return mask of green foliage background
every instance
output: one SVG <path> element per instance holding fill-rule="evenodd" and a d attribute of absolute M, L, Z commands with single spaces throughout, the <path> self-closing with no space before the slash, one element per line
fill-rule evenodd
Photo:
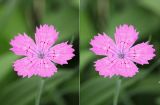
<path fill-rule="evenodd" d="M 87 49 L 91 47 L 89 43 L 92 37 L 98 33 L 102 33 L 105 32 L 113 38 L 114 33 L 116 25 L 125 24 L 130 24 L 134 25 L 139 33 L 139 40 L 135 43 L 145 42 L 150 40 L 150 43 L 154 44 L 154 48 L 156 48 L 156 57 L 151 61 L 149 65 L 143 65 L 145 66 L 137 65 L 139 68 L 139 73 L 132 78 L 122 78 L 122 84 L 121 91 L 118 105 L 160 105 L 160 77 L 159 70 L 160 60 L 157 58 L 160 58 L 159 53 L 160 46 L 159 42 L 160 38 L 160 0 L 81 0 L 80 7 L 80 78 L 81 82 L 80 89 L 81 89 L 80 94 L 80 99 L 81 105 L 112 105 L 113 101 L 113 96 L 116 84 L 115 77 L 111 78 L 112 79 L 100 77 L 93 66 L 95 60 L 100 59 L 100 58 Z"/>
<path fill-rule="evenodd" d="M 35 27 L 41 24 L 50 24 L 54 25 L 59 33 L 60 33 L 59 38 L 57 43 L 60 43 L 62 41 L 71 41 L 71 39 L 74 39 L 73 44 L 75 49 L 78 49 L 78 44 L 79 24 L 78 25 L 79 17 L 79 2 L 75 0 L 67 0 L 69 1 L 63 0 L 0 0 L 0 105 L 34 105 L 35 101 L 35 97 L 37 94 L 38 85 L 40 81 L 40 77 L 24 78 L 18 77 L 16 73 L 13 70 L 12 65 L 15 60 L 20 58 L 12 53 L 12 52 L 8 49 L 12 47 L 8 44 L 12 38 L 19 33 L 23 33 L 25 32 L 29 35 L 34 38 Z M 41 100 L 41 105 L 78 105 L 79 94 L 78 96 L 79 88 L 78 63 L 78 56 L 77 56 L 70 61 L 68 65 L 58 66 L 58 72 L 51 78 L 45 79 L 45 88 Z M 78 55 L 78 50 L 74 52 Z"/>
<path fill-rule="evenodd" d="M 45 23 L 54 25 L 60 33 L 60 36 L 57 43 L 74 38 L 73 44 L 77 55 L 74 59 L 69 62 L 70 65 L 58 66 L 59 70 L 52 78 L 46 79 L 45 85 L 45 89 L 42 96 L 41 105 L 79 105 L 79 85 L 80 87 L 80 105 L 112 105 L 114 91 L 115 89 L 115 77 L 111 79 L 100 77 L 93 67 L 94 61 L 100 58 L 94 55 L 89 49 L 91 47 L 89 43 L 92 37 L 98 33 L 106 32 L 108 34 L 113 37 L 116 26 L 125 23 L 134 25 L 140 33 L 138 41 L 136 43 L 144 42 L 150 40 L 156 49 L 156 56 L 154 60 L 150 61 L 150 65 L 136 65 L 140 68 L 138 74 L 132 78 L 123 78 L 119 101 L 119 105 L 160 105 L 160 82 L 159 70 L 160 60 L 159 43 L 160 35 L 159 37 L 160 29 L 160 0 L 80 0 L 80 5 L 78 0 L 9 0 L 0 0 L 0 105 L 34 105 L 35 99 L 40 78 L 36 77 L 28 78 L 19 78 L 13 70 L 12 65 L 15 60 L 20 58 L 12 53 L 9 49 L 11 47 L 9 44 L 10 40 L 18 33 L 23 33 L 25 32 L 32 37 L 34 36 L 35 27 Z M 80 65 L 78 65 L 79 61 L 78 52 L 79 45 L 80 47 Z M 80 32 L 80 44 L 78 38 Z M 79 75 L 80 77 L 80 85 L 79 82 Z M 78 72 L 78 66 L 80 70 Z M 80 12 L 79 9 L 79 4 L 80 6 Z"/>

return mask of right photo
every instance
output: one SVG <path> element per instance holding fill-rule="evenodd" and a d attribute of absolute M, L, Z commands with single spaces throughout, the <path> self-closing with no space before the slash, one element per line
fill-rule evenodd
<path fill-rule="evenodd" d="M 156 0 L 103 0 L 80 0 L 80 24 L 79 22 L 80 29 L 80 68 L 80 105 L 160 105 L 160 69 L 159 71 L 160 65 L 160 47 L 159 41 L 160 37 L 159 32 L 160 34 L 160 1 Z"/>

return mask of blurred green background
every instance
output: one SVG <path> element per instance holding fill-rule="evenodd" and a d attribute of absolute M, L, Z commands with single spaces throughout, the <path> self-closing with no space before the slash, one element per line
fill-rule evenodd
<path fill-rule="evenodd" d="M 35 95 L 36 97 L 39 84 L 40 78 L 36 77 L 28 78 L 24 78 L 18 77 L 16 73 L 13 70 L 12 65 L 15 60 L 21 57 L 14 55 L 9 49 L 10 47 L 9 43 L 12 38 L 19 33 L 23 33 L 25 32 L 29 35 L 34 38 L 35 27 L 41 24 L 50 24 L 54 25 L 59 33 L 60 33 L 59 38 L 57 43 L 64 41 L 70 41 L 73 37 L 73 45 L 74 49 L 78 49 L 74 52 L 77 56 L 70 60 L 68 65 L 60 66 L 58 64 L 58 71 L 53 77 L 46 79 L 45 84 L 45 88 L 41 100 L 41 105 L 78 105 L 79 97 L 79 82 L 78 67 L 79 61 L 78 54 L 79 44 L 78 46 L 79 22 L 79 4 L 78 0 L 67 0 L 69 1 L 63 0 L 0 0 L 0 105 L 34 105 L 35 101 Z"/>
<path fill-rule="evenodd" d="M 160 58 L 159 48 L 160 44 L 159 45 L 160 35 L 160 0 L 81 0 L 80 7 L 80 76 L 81 84 L 80 99 L 81 105 L 112 105 L 113 101 L 113 96 L 115 89 L 116 84 L 115 77 L 111 79 L 105 78 L 100 77 L 93 66 L 95 61 L 103 57 L 97 56 L 90 51 L 89 50 L 90 46 L 89 43 L 91 39 L 95 34 L 105 32 L 113 38 L 115 27 L 121 24 L 130 24 L 134 25 L 139 33 L 139 38 L 136 43 L 144 42 L 150 39 L 150 43 L 154 44 L 154 48 L 156 48 L 156 57 L 151 61 L 149 65 L 143 65 L 145 66 L 138 65 L 139 69 L 139 73 L 132 78 L 123 78 L 122 81 L 121 91 L 119 99 L 119 105 L 160 105 L 160 69 L 159 71 L 160 65 L 160 60 L 157 58 Z"/>
<path fill-rule="evenodd" d="M 45 23 L 54 25 L 60 33 L 60 36 L 57 43 L 74 38 L 73 45 L 76 50 L 75 53 L 77 55 L 73 60 L 69 61 L 69 65 L 58 66 L 59 70 L 52 78 L 46 79 L 45 88 L 41 101 L 41 105 L 79 105 L 79 88 L 80 90 L 80 101 L 81 105 L 112 105 L 114 91 L 115 89 L 115 78 L 109 79 L 100 77 L 93 67 L 94 61 L 101 58 L 101 57 L 95 55 L 88 49 L 92 46 L 88 45 L 92 37 L 98 33 L 106 32 L 108 34 L 113 38 L 114 32 L 116 26 L 125 23 L 134 25 L 139 33 L 139 40 L 135 43 L 138 43 L 150 40 L 156 49 L 156 56 L 154 60 L 150 61 L 150 64 L 142 66 L 138 65 L 140 72 L 132 78 L 123 78 L 119 101 L 119 105 L 160 105 L 160 78 L 159 74 L 160 62 L 159 42 L 160 36 L 160 0 L 80 0 L 80 12 L 79 9 L 79 0 L 9 0 L 0 0 L 0 105 L 34 105 L 35 98 L 39 82 L 39 77 L 25 78 L 21 78 L 17 76 L 12 67 L 12 63 L 20 57 L 13 54 L 9 49 L 11 47 L 9 44 L 10 40 L 18 33 L 23 33 L 25 32 L 32 37 L 34 37 L 35 27 Z M 80 67 L 78 66 L 79 62 L 79 45 L 80 47 Z M 81 87 L 79 83 L 79 75 L 81 82 Z M 79 38 L 80 36 L 80 46 L 78 37 Z"/>

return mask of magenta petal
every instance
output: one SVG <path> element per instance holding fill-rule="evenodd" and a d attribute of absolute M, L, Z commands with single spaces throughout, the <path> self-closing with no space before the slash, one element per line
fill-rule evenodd
<path fill-rule="evenodd" d="M 36 67 L 35 66 L 36 62 L 36 58 L 26 57 L 21 59 L 20 59 L 16 61 L 15 60 L 13 67 L 14 65 L 14 70 L 16 71 L 19 76 L 26 77 L 30 77 L 35 74 L 35 71 Z"/>
<path fill-rule="evenodd" d="M 120 25 L 120 26 L 116 28 L 115 36 L 115 40 L 118 47 L 118 48 L 123 49 L 131 47 L 135 42 L 137 40 L 138 36 L 138 31 L 137 33 L 135 29 L 131 24 L 130 26 L 126 24 L 122 25 Z"/>
<path fill-rule="evenodd" d="M 46 60 L 34 58 L 28 57 L 24 57 L 26 58 L 23 58 L 19 60 L 17 60 L 14 64 L 14 69 L 17 73 L 19 76 L 26 77 L 30 77 L 34 75 L 37 75 L 41 77 L 52 77 L 50 76 L 54 75 L 55 72 L 57 72 L 57 69 L 55 65 L 49 60 L 45 59 Z"/>
<path fill-rule="evenodd" d="M 57 67 L 49 60 L 47 59 L 38 59 L 36 65 L 36 73 L 35 74 L 41 77 L 50 77 L 54 75 L 57 71 Z"/>
<path fill-rule="evenodd" d="M 99 55 L 108 55 L 109 56 L 111 54 L 115 54 L 115 50 L 116 51 L 114 42 L 108 35 L 104 34 L 98 34 L 98 36 L 95 36 L 94 39 L 92 39 L 90 43 L 92 47 L 91 50 L 92 51 L 96 54 Z"/>
<path fill-rule="evenodd" d="M 107 77 L 111 77 L 115 75 L 116 71 L 115 66 L 114 66 L 117 61 L 117 59 L 113 58 L 112 58 L 107 57 L 103 58 L 99 60 L 96 61 L 94 66 L 95 66 L 96 71 L 98 71 L 101 76 Z"/>
<path fill-rule="evenodd" d="M 136 32 L 135 28 L 131 25 L 123 24 L 125 25 L 120 25 L 120 26 L 116 28 L 115 37 L 116 44 L 113 43 L 112 39 L 105 35 L 101 35 L 95 36 L 93 40 L 92 39 L 90 44 L 92 45 L 91 51 L 92 50 L 95 54 L 99 55 L 103 55 L 108 56 L 95 62 L 95 67 L 96 71 L 98 71 L 101 76 L 108 77 L 117 76 L 128 77 L 132 77 L 138 72 L 138 68 L 137 67 L 134 63 L 135 62 L 143 65 L 144 64 L 148 64 L 148 61 L 152 59 L 153 59 L 155 50 L 153 47 L 153 45 L 149 45 L 147 41 L 147 43 L 143 43 L 133 46 L 134 42 L 137 40 L 138 36 L 138 32 Z"/>
<path fill-rule="evenodd" d="M 40 25 L 40 27 L 36 29 L 35 38 L 36 43 L 28 36 L 26 34 L 22 35 L 20 34 L 13 39 L 10 43 L 12 47 L 11 50 L 12 51 L 17 55 L 19 55 L 28 56 L 16 61 L 13 66 L 14 66 L 14 70 L 16 71 L 19 76 L 26 77 L 30 77 L 34 75 L 46 78 L 44 77 L 50 77 L 54 75 L 57 70 L 57 68 L 53 62 L 60 64 L 67 64 L 69 60 L 73 58 L 74 54 L 73 55 L 74 50 L 72 47 L 72 45 L 67 44 L 67 42 L 56 45 L 53 48 L 52 45 L 54 44 L 58 37 L 58 31 L 57 33 L 55 29 L 51 24 L 50 26 L 45 24 L 46 25 Z"/>
<path fill-rule="evenodd" d="M 101 76 L 107 77 L 118 76 L 127 77 L 131 77 L 135 75 L 138 71 L 138 69 L 134 63 L 132 61 L 128 60 L 124 60 L 112 58 L 104 57 L 106 58 L 103 58 L 95 62 L 96 71 L 98 71 Z"/>
<path fill-rule="evenodd" d="M 68 42 L 63 42 L 65 43 L 61 43 L 56 45 L 51 48 L 48 55 L 50 60 L 51 60 L 56 63 L 59 64 L 64 65 L 62 64 L 67 64 L 67 61 L 73 58 L 75 55 L 73 54 L 74 50 L 72 47 L 73 46 L 66 43 Z"/>
<path fill-rule="evenodd" d="M 118 60 L 117 61 L 117 62 L 115 66 L 116 74 L 117 76 L 128 77 L 133 77 L 138 71 L 138 69 L 136 65 L 131 61 L 126 59 L 121 59 L 123 60 L 120 59 Z"/>
<path fill-rule="evenodd" d="M 39 48 L 44 49 L 49 48 L 54 44 L 58 37 L 58 33 L 54 27 L 54 26 L 51 25 L 49 26 L 45 24 L 46 25 L 40 25 L 40 27 L 36 29 L 35 37 L 36 43 L 38 47 Z"/>
<path fill-rule="evenodd" d="M 10 50 L 12 51 L 17 55 L 31 56 L 36 53 L 35 52 L 34 49 L 35 51 L 35 44 L 33 40 L 27 35 L 24 33 L 24 35 L 20 34 L 17 36 L 12 40 L 11 41 L 10 43 L 12 47 Z"/>
<path fill-rule="evenodd" d="M 148 61 L 152 59 L 153 59 L 154 55 L 155 57 L 154 51 L 155 53 L 155 48 L 154 50 L 153 45 L 149 45 L 147 41 L 146 43 L 141 43 L 134 46 L 130 49 L 128 54 L 128 58 L 135 62 L 143 65 L 144 64 L 148 64 Z"/>

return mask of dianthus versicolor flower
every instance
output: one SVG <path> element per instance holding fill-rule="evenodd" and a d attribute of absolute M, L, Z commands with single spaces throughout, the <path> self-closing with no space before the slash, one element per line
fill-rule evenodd
<path fill-rule="evenodd" d="M 120 26 L 116 28 L 115 37 L 115 42 L 107 35 L 105 33 L 101 34 L 99 34 L 92 39 L 90 43 L 92 47 L 91 50 L 92 51 L 97 55 L 100 55 L 107 56 L 95 62 L 95 67 L 96 71 L 98 71 L 101 76 L 108 77 L 117 76 L 128 77 L 132 77 L 138 72 L 138 68 L 137 67 L 134 63 L 137 63 L 142 65 L 144 64 L 148 64 L 148 61 L 152 59 L 155 55 L 155 53 L 154 55 L 155 50 L 151 44 L 150 46 L 148 42 L 144 42 L 133 46 L 133 45 L 138 38 L 138 32 L 136 32 L 136 30 L 132 25 L 128 25 L 124 24 L 125 25 L 120 25 Z"/>
<path fill-rule="evenodd" d="M 57 68 L 54 63 L 61 64 L 61 65 L 66 64 L 68 60 L 72 59 L 74 50 L 72 47 L 72 45 L 70 45 L 66 42 L 61 43 L 54 46 L 53 45 L 57 39 L 59 34 L 54 27 L 55 26 L 49 25 L 51 26 L 45 25 L 40 25 L 40 27 L 36 29 L 35 37 L 35 41 L 30 38 L 29 36 L 24 33 L 25 34 L 20 34 L 13 39 L 10 43 L 12 46 L 11 51 L 12 51 L 17 55 L 25 56 L 25 57 L 14 62 L 14 69 L 17 73 L 19 76 L 28 77 L 35 75 L 42 77 L 51 77 L 56 71 L 57 73 Z"/>

